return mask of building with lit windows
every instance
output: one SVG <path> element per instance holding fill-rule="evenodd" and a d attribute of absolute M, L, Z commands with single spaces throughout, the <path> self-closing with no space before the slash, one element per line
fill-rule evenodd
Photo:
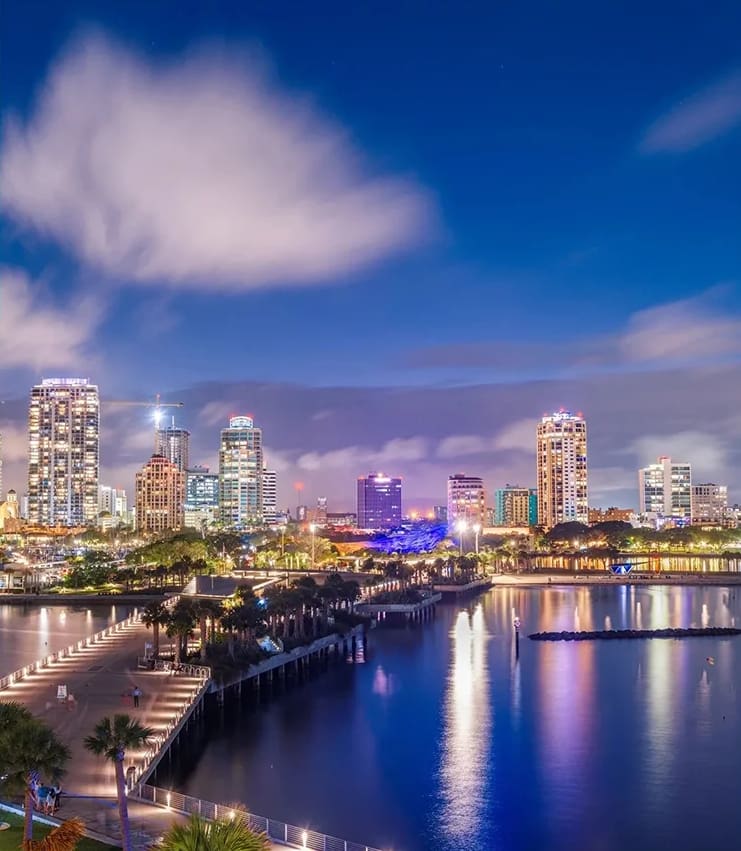
<path fill-rule="evenodd" d="M 727 486 L 713 483 L 703 483 L 692 486 L 692 523 L 699 524 L 712 524 L 719 525 L 728 520 L 728 491 Z"/>
<path fill-rule="evenodd" d="M 493 525 L 499 527 L 525 527 L 538 524 L 537 505 L 537 490 L 520 486 L 507 484 L 504 488 L 496 489 L 494 495 L 494 510 Z"/>
<path fill-rule="evenodd" d="M 660 456 L 657 462 L 639 470 L 639 511 L 641 515 L 651 515 L 657 518 L 692 519 L 692 494 L 691 465 L 687 463 L 673 462 L 669 456 Z"/>
<path fill-rule="evenodd" d="M 155 453 L 165 457 L 177 466 L 181 472 L 186 472 L 189 468 L 189 448 L 190 432 L 183 428 L 175 427 L 173 418 L 172 425 L 157 429 L 155 433 Z"/>
<path fill-rule="evenodd" d="M 262 496 L 263 502 L 262 517 L 264 524 L 275 524 L 278 520 L 277 489 L 277 472 L 274 470 L 263 470 L 262 483 Z"/>
<path fill-rule="evenodd" d="M 100 409 L 98 387 L 81 378 L 45 379 L 31 390 L 29 413 L 28 518 L 30 524 L 50 526 L 81 526 L 95 524 L 98 514 Z"/>
<path fill-rule="evenodd" d="M 477 524 L 483 528 L 486 524 L 486 496 L 483 480 L 479 477 L 469 476 L 461 473 L 449 476 L 447 483 L 447 509 L 446 514 L 448 526 L 453 527 L 460 522 L 464 522 L 469 525 Z"/>
<path fill-rule="evenodd" d="M 99 490 L 98 507 L 99 525 L 105 528 L 114 528 L 119 525 L 128 523 L 128 511 L 127 498 L 125 490 L 104 485 L 100 485 Z M 99 522 L 102 520 L 106 522 Z"/>
<path fill-rule="evenodd" d="M 563 410 L 549 415 L 544 415 L 537 427 L 537 473 L 538 479 L 537 498 L 538 524 L 548 528 L 566 522 L 578 522 L 587 524 L 588 518 L 587 425 L 581 414 L 574 415 L 567 411 Z"/>
<path fill-rule="evenodd" d="M 184 512 L 184 525 L 189 528 L 202 529 L 214 523 L 217 519 L 219 486 L 219 478 L 217 473 L 211 473 L 208 467 L 200 466 L 194 466 L 186 471 L 186 482 Z"/>
<path fill-rule="evenodd" d="M 381 473 L 371 472 L 368 476 L 357 478 L 357 525 L 359 529 L 378 530 L 394 528 L 401 524 L 402 514 L 402 478 L 389 477 Z"/>
<path fill-rule="evenodd" d="M 253 417 L 245 416 L 230 417 L 229 426 L 221 431 L 219 458 L 219 520 L 226 527 L 238 529 L 261 524 L 263 520 L 263 461 L 262 430 L 254 425 Z"/>
<path fill-rule="evenodd" d="M 138 532 L 155 534 L 182 528 L 184 524 L 185 474 L 173 462 L 161 455 L 154 454 L 136 475 L 135 495 L 136 517 L 136 527 Z"/>

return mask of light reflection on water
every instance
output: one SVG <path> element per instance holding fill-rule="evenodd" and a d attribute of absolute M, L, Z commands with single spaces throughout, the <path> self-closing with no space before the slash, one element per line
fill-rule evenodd
<path fill-rule="evenodd" d="M 489 698 L 489 682 L 486 651 L 487 635 L 482 607 L 479 603 L 471 616 L 466 610 L 459 613 L 452 631 L 452 665 L 448 679 L 443 736 L 443 752 L 441 769 L 442 829 L 449 841 L 469 847 L 479 828 L 485 809 L 488 786 L 487 780 L 490 730 L 492 722 L 492 708 Z"/>

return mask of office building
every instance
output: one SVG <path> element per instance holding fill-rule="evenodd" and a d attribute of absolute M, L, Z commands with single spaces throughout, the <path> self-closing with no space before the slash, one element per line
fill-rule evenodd
<path fill-rule="evenodd" d="M 371 472 L 368 476 L 357 478 L 357 524 L 359 528 L 373 530 L 389 529 L 400 525 L 402 517 L 402 479 L 386 476 L 382 473 Z"/>
<path fill-rule="evenodd" d="M 96 523 L 98 512 L 100 408 L 98 387 L 81 378 L 45 379 L 31 390 L 29 413 L 28 518 L 33 525 L 61 526 L 82 526 Z"/>
<path fill-rule="evenodd" d="M 447 488 L 447 522 L 450 527 L 454 527 L 458 522 L 464 522 L 471 526 L 477 524 L 484 528 L 486 524 L 486 498 L 483 480 L 478 477 L 468 476 L 464 474 L 455 474 L 448 477 Z"/>
<path fill-rule="evenodd" d="M 110 518 L 110 522 L 105 525 L 110 528 L 127 523 L 128 513 L 127 497 L 125 490 L 104 485 L 100 485 L 99 489 L 98 508 L 98 517 Z"/>
<path fill-rule="evenodd" d="M 357 526 L 357 516 L 355 513 L 347 512 L 327 512 L 326 517 L 326 525 L 332 527 L 346 527 L 353 528 Z"/>
<path fill-rule="evenodd" d="M 434 505 L 433 508 L 433 518 L 436 522 L 441 523 L 447 523 L 447 505 Z"/>
<path fill-rule="evenodd" d="M 503 527 L 525 527 L 537 524 L 537 493 L 535 489 L 508 484 L 503 488 L 497 489 L 494 494 L 494 526 Z"/>
<path fill-rule="evenodd" d="M 278 520 L 277 493 L 277 472 L 273 470 L 264 470 L 262 478 L 262 496 L 263 500 L 262 519 L 265 524 L 275 524 Z"/>
<path fill-rule="evenodd" d="M 657 462 L 639 470 L 639 510 L 641 515 L 652 515 L 658 518 L 691 519 L 692 513 L 692 496 L 691 465 L 687 463 L 673 462 L 669 456 L 660 456 Z"/>
<path fill-rule="evenodd" d="M 704 483 L 692 486 L 692 522 L 699 524 L 714 524 L 719 525 L 728 519 L 728 493 L 727 486 L 713 483 Z"/>
<path fill-rule="evenodd" d="M 635 511 L 631 508 L 608 507 L 608 509 L 590 508 L 588 514 L 588 519 L 589 525 L 606 522 L 632 522 L 635 518 Z"/>
<path fill-rule="evenodd" d="M 254 425 L 253 417 L 245 416 L 230 417 L 229 426 L 221 431 L 219 458 L 219 519 L 224 526 L 237 529 L 262 524 L 263 501 L 262 490 L 264 465 L 263 461 L 262 430 Z"/>
<path fill-rule="evenodd" d="M 588 520 L 587 426 L 581 414 L 573 415 L 564 409 L 551 415 L 545 415 L 537 427 L 537 474 L 538 478 L 537 499 L 538 523 L 547 528 L 566 522 L 580 522 L 586 524 Z"/>
<path fill-rule="evenodd" d="M 161 455 L 154 454 L 136 475 L 135 495 L 136 517 L 136 527 L 139 532 L 156 534 L 182 528 L 184 524 L 183 508 L 185 499 L 185 473 L 179 470 L 175 463 Z"/>
<path fill-rule="evenodd" d="M 200 466 L 194 466 L 186 471 L 185 499 L 184 508 L 184 526 L 188 528 L 202 529 L 211 525 L 216 521 L 218 508 L 219 480 L 218 474 L 210 472 L 208 467 Z"/>
<path fill-rule="evenodd" d="M 190 432 L 185 429 L 176 427 L 173 419 L 171 425 L 155 430 L 155 454 L 161 455 L 174 463 L 181 472 L 186 472 L 189 468 L 189 446 Z"/>

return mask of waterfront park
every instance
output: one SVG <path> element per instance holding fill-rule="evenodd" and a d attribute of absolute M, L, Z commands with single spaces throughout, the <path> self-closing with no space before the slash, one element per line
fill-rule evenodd
<path fill-rule="evenodd" d="M 432 612 L 441 589 L 466 591 L 499 582 L 548 583 L 572 580 L 619 582 L 642 577 L 649 583 L 674 575 L 683 582 L 710 580 L 720 571 L 724 582 L 732 582 L 741 548 L 734 531 L 682 529 L 648 532 L 613 523 L 591 528 L 568 524 L 521 538 L 480 535 L 479 530 L 459 527 L 452 536 L 434 524 L 416 523 L 396 533 L 363 540 L 346 533 L 324 538 L 315 527 L 299 526 L 248 533 L 176 534 L 145 542 L 118 532 L 115 538 L 92 532 L 48 541 L 9 539 L 4 543 L 3 602 L 26 607 L 111 603 L 127 607 L 127 617 L 96 634 L 32 660 L 0 679 L 0 798 L 4 803 L 0 849 L 16 847 L 54 851 L 111 846 L 173 849 L 187 847 L 257 849 L 314 847 L 371 848 L 255 816 L 237 799 L 196 807 L 148 783 L 159 761 L 211 698 L 220 703 L 248 688 L 258 690 L 316 675 L 331 661 L 362 646 L 377 614 Z M 614 577 L 609 565 L 634 560 L 635 576 Z M 121 692 L 120 683 L 134 678 L 136 692 Z M 108 800 L 105 818 L 101 818 L 102 799 Z"/>

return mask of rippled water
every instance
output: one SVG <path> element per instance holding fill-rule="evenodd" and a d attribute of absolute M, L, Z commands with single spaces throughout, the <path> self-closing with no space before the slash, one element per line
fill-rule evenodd
<path fill-rule="evenodd" d="M 84 637 L 95 633 L 109 625 L 127 617 L 131 610 L 129 606 L 98 605 L 89 607 L 62 605 L 47 606 L 11 604 L 0 604 L 0 676 L 10 673 L 49 653 L 57 651 Z"/>
<path fill-rule="evenodd" d="M 741 638 L 567 643 L 530 642 L 523 634 L 518 657 L 512 629 L 513 612 L 522 617 L 524 633 L 541 630 L 741 624 L 741 589 L 607 586 L 598 588 L 496 589 L 463 605 L 443 604 L 435 622 L 406 630 L 373 632 L 365 662 L 337 667 L 309 683 L 258 707 L 242 707 L 208 718 L 202 749 L 195 740 L 182 747 L 168 778 L 162 770 L 158 782 L 210 800 L 244 801 L 253 811 L 387 849 L 456 851 L 570 849 L 654 851 L 665 846 L 675 851 L 736 847 L 741 830 L 738 781 L 741 764 L 741 716 L 737 691 L 741 678 Z"/>

